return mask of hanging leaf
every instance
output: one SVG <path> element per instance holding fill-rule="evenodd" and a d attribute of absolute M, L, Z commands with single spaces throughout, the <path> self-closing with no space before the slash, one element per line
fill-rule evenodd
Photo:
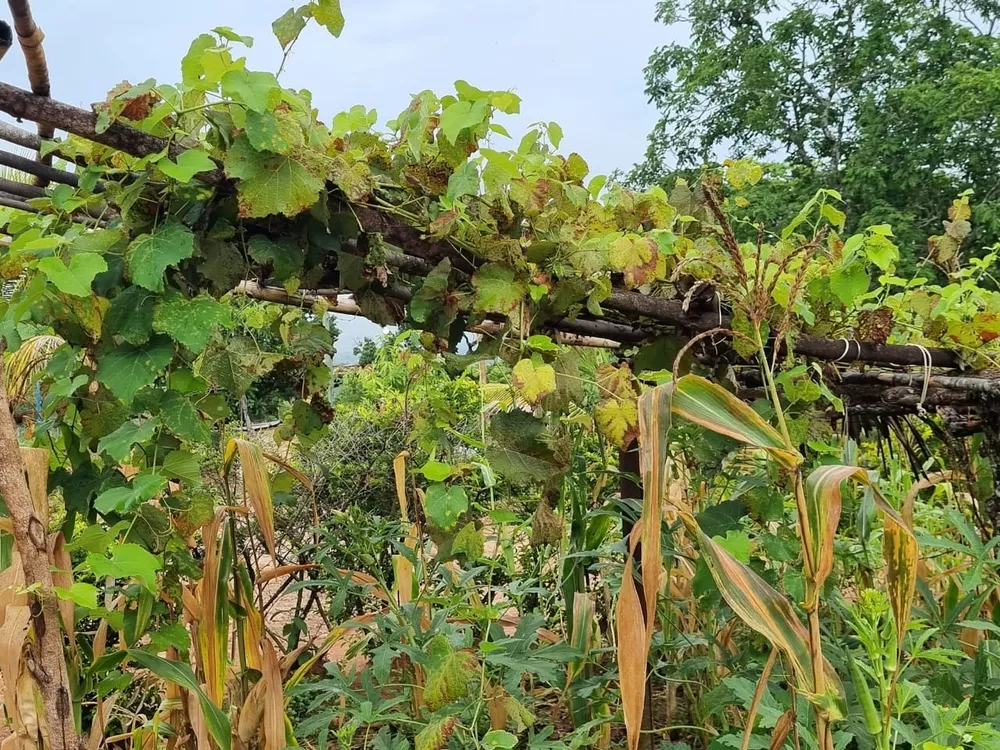
<path fill-rule="evenodd" d="M 747 566 L 736 559 L 721 545 L 703 533 L 690 515 L 682 513 L 681 517 L 689 531 L 698 538 L 700 551 L 720 591 L 728 604 L 744 623 L 763 635 L 786 655 L 792 665 L 799 688 L 829 720 L 840 718 L 847 714 L 843 686 L 832 666 L 824 659 L 824 671 L 826 678 L 826 691 L 822 696 L 815 693 L 812 680 L 813 670 L 808 633 L 796 614 L 790 602 Z"/>
<path fill-rule="evenodd" d="M 190 229 L 179 223 L 166 223 L 150 234 L 141 235 L 131 242 L 126 253 L 126 266 L 133 282 L 147 289 L 158 292 L 164 289 L 163 276 L 166 269 L 177 265 L 180 261 L 191 257 L 194 253 L 194 236 Z"/>
<path fill-rule="evenodd" d="M 238 451 L 242 472 L 243 486 L 252 506 L 268 551 L 272 558 L 276 560 L 274 516 L 272 492 L 262 450 L 257 444 L 241 439 L 232 439 L 227 445 L 224 463 L 228 471 L 234 456 Z"/>
<path fill-rule="evenodd" d="M 130 659 L 140 666 L 149 670 L 161 678 L 181 686 L 197 697 L 212 737 L 222 750 L 231 750 L 231 728 L 227 715 L 210 701 L 196 680 L 189 665 L 176 661 L 168 660 L 147 652 L 136 649 L 129 649 L 127 653 Z"/>
<path fill-rule="evenodd" d="M 672 401 L 672 409 L 674 413 L 713 431 L 766 451 L 785 468 L 795 468 L 804 460 L 799 453 L 788 448 L 779 433 L 752 409 L 735 396 L 716 384 L 696 375 L 685 375 L 676 381 Z"/>

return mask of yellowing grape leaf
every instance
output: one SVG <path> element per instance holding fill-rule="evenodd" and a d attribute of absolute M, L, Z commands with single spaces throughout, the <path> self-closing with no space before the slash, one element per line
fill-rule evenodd
<path fill-rule="evenodd" d="M 623 273 L 625 279 L 626 287 L 633 288 L 646 284 L 654 278 L 656 271 L 658 254 L 655 242 L 645 238 L 625 236 L 613 241 L 609 248 L 609 261 L 612 268 Z"/>
<path fill-rule="evenodd" d="M 637 435 L 638 427 L 637 401 L 614 398 L 609 398 L 600 402 L 595 409 L 594 415 L 597 426 L 603 436 L 621 449 L 627 448 Z"/>
<path fill-rule="evenodd" d="M 537 363 L 530 359 L 522 359 L 513 367 L 512 374 L 513 382 L 522 397 L 530 404 L 537 405 L 543 397 L 555 391 L 556 387 L 555 369 L 549 364 Z"/>

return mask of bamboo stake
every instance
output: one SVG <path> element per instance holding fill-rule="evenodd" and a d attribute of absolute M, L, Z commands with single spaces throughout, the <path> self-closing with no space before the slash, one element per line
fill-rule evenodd
<path fill-rule="evenodd" d="M 35 23 L 28 0 L 8 0 L 18 38 L 24 57 L 27 69 L 29 83 L 32 93 L 41 97 L 51 96 L 49 73 L 43 46 L 44 33 Z M 50 122 L 38 122 L 37 128 L 40 141 L 53 139 L 54 134 L 54 124 Z M 38 161 L 50 167 L 53 160 L 51 154 L 43 156 L 39 150 Z M 42 188 L 48 184 L 48 179 L 38 175 L 34 183 Z"/>
<path fill-rule="evenodd" d="M 79 186 L 79 174 L 59 169 L 24 157 L 7 151 L 0 150 L 0 164 L 26 173 L 41 177 L 53 182 L 69 185 L 75 188 Z M 94 192 L 103 192 L 105 188 L 103 183 L 99 182 L 95 185 Z"/>

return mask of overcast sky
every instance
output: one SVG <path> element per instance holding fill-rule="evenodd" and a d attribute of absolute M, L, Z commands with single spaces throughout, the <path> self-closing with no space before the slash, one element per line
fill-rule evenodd
<path fill-rule="evenodd" d="M 463 78 L 479 88 L 512 89 L 522 97 L 522 115 L 508 125 L 515 138 L 536 120 L 557 121 L 565 131 L 561 150 L 580 152 L 596 175 L 627 167 L 640 160 L 657 113 L 646 103 L 642 70 L 653 48 L 669 41 L 667 28 L 654 22 L 654 0 L 508 0 L 502 3 L 467 0 L 341 0 L 347 26 L 339 40 L 311 23 L 294 49 L 282 77 L 283 85 L 309 89 L 325 123 L 355 103 L 377 108 L 381 124 L 399 114 L 413 94 L 429 88 L 439 94 L 451 92 L 454 80 Z M 54 98 L 83 107 L 104 98 L 106 91 L 125 78 L 134 84 L 151 77 L 164 83 L 180 80 L 179 64 L 192 39 L 216 26 L 227 25 L 257 41 L 247 53 L 249 68 L 275 71 L 282 55 L 269 26 L 290 4 L 265 0 L 176 0 L 152 3 L 147 0 L 90 0 L 86 2 L 34 2 L 36 20 L 43 30 Z M 4 58 L 3 81 L 26 86 L 26 75 L 16 48 Z M 352 340 L 370 333 L 372 328 L 343 321 L 338 360 L 353 349 Z"/>

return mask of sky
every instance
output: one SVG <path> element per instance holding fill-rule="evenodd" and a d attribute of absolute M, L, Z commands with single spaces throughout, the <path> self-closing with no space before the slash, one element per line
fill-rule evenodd
<path fill-rule="evenodd" d="M 657 113 L 645 100 L 643 69 L 653 48 L 671 41 L 669 29 L 653 21 L 655 0 L 508 0 L 488 3 L 481 0 L 341 0 L 347 26 L 338 40 L 311 23 L 291 53 L 281 80 L 285 86 L 309 89 L 323 121 L 357 103 L 378 109 L 380 124 L 399 115 L 414 94 L 429 88 L 439 94 L 452 92 L 456 78 L 485 89 L 513 89 L 522 99 L 521 115 L 505 123 L 515 139 L 536 121 L 557 121 L 565 131 L 561 151 L 581 153 L 596 175 L 628 167 L 641 159 Z M 44 31 L 53 98 L 82 107 L 103 99 L 107 91 L 122 80 L 174 82 L 180 79 L 180 61 L 195 37 L 223 24 L 257 40 L 246 54 L 250 69 L 277 70 L 282 54 L 269 26 L 290 4 L 260 0 L 175 0 L 153 3 L 148 0 L 34 2 L 35 20 Z M 378 329 L 366 321 L 341 320 L 338 361 L 353 349 L 354 342 Z M 13 48 L 3 61 L 3 81 L 26 87 L 27 80 L 18 50 Z"/>

